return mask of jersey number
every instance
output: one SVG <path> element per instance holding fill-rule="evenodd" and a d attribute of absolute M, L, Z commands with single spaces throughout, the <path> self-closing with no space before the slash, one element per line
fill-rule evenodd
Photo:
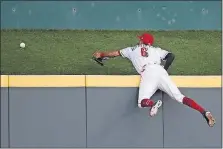
<path fill-rule="evenodd" d="M 142 47 L 144 48 L 141 48 L 141 56 L 146 57 L 148 57 L 148 53 L 146 48 Z"/>

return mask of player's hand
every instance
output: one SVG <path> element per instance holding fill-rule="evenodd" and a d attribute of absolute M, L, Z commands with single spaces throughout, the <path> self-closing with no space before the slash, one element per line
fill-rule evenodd
<path fill-rule="evenodd" d="M 93 54 L 93 58 L 92 59 L 102 66 L 104 66 L 103 61 L 103 53 L 101 52 L 96 52 Z"/>
<path fill-rule="evenodd" d="M 93 57 L 98 58 L 102 58 L 102 53 L 100 52 L 95 52 L 93 55 Z"/>

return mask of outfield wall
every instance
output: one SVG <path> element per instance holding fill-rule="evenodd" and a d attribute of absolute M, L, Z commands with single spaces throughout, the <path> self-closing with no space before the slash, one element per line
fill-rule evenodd
<path fill-rule="evenodd" d="M 221 147 L 221 104 L 221 76 L 172 76 L 173 80 L 183 93 L 195 99 L 202 105 L 209 109 L 215 115 L 217 122 L 214 128 L 210 128 L 199 113 L 170 99 L 167 95 L 159 91 L 151 98 L 155 100 L 162 99 L 164 104 L 157 116 L 152 118 L 148 117 L 148 109 L 139 109 L 137 106 L 137 99 L 139 80 L 139 76 L 62 76 L 34 76 L 1 76 L 1 147 L 34 147 L 38 148 L 43 147 L 147 147 L 145 148 L 154 147 Z"/>
<path fill-rule="evenodd" d="M 174 30 L 221 30 L 221 10 L 222 5 L 220 0 L 218 1 L 144 1 L 139 2 L 137 1 L 109 1 L 111 2 L 101 1 L 96 2 L 90 1 L 66 1 L 68 2 L 60 1 L 5 1 L 1 2 L 1 28 L 20 29 L 25 28 L 40 29 L 127 29 L 131 29 Z"/>

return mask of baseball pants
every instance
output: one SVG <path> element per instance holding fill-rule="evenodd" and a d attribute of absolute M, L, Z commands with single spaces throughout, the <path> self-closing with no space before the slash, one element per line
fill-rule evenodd
<path fill-rule="evenodd" d="M 182 103 L 183 99 L 185 96 L 180 92 L 178 88 L 175 84 L 171 79 L 169 75 L 165 69 L 160 65 L 156 64 L 150 64 L 146 66 L 144 71 L 141 75 L 140 85 L 139 86 L 138 105 L 141 109 L 141 101 L 144 99 L 150 99 L 155 92 L 159 89 L 167 94 L 173 99 L 181 103 Z"/>

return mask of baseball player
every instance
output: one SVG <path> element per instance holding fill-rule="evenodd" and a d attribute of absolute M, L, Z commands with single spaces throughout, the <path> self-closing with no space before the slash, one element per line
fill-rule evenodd
<path fill-rule="evenodd" d="M 131 61 L 134 67 L 141 77 L 140 82 L 139 88 L 138 103 L 138 108 L 143 108 L 147 107 L 150 108 L 150 116 L 155 116 L 162 104 L 161 100 L 154 102 L 151 98 L 154 93 L 159 89 L 167 94 L 173 99 L 183 104 L 188 106 L 193 109 L 199 111 L 205 119 L 210 127 L 213 127 L 215 123 L 215 119 L 209 111 L 207 111 L 201 106 L 192 99 L 183 95 L 172 80 L 167 72 L 167 70 L 172 63 L 175 57 L 173 53 L 169 52 L 158 47 L 153 47 L 154 39 L 152 35 L 147 33 L 143 33 L 139 38 L 139 44 L 133 47 L 129 47 L 119 50 L 112 51 L 108 52 L 94 52 L 93 57 L 97 59 L 117 57 L 117 56 L 121 56 Z M 161 64 L 162 60 L 166 62 L 163 67 Z"/>

